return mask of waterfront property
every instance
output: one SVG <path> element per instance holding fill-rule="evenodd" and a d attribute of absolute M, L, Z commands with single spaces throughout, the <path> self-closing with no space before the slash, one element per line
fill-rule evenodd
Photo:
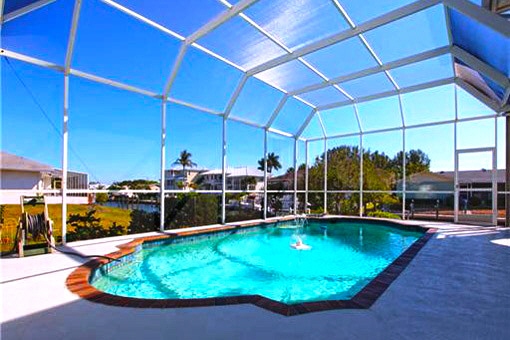
<path fill-rule="evenodd" d="M 221 190 L 222 186 L 222 178 L 223 174 L 222 169 L 212 169 L 194 168 L 178 169 L 174 168 L 165 171 L 165 181 L 166 189 L 171 190 L 188 189 L 193 186 L 195 189 L 212 190 Z M 264 172 L 257 169 L 245 166 L 246 167 L 230 167 L 226 169 L 226 183 L 228 190 L 244 191 L 257 190 L 262 190 L 264 182 Z"/>

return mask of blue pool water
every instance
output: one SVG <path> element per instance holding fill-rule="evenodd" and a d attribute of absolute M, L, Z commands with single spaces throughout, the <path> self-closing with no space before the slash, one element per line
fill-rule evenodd
<path fill-rule="evenodd" d="M 346 222 L 330 223 L 311 221 L 303 228 L 294 229 L 275 226 L 256 228 L 248 232 L 218 235 L 208 239 L 174 244 L 165 244 L 142 250 L 135 254 L 132 262 L 113 269 L 94 280 L 92 284 L 98 289 L 115 295 L 145 298 L 199 298 L 257 294 L 285 303 L 294 303 L 330 299 L 350 299 L 423 234 L 421 232 L 403 230 L 381 225 Z M 293 250 L 289 245 L 295 242 L 298 234 L 311 249 L 306 251 Z"/>

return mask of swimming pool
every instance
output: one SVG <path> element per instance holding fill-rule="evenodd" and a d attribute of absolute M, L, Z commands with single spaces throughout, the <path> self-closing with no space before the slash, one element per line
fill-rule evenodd
<path fill-rule="evenodd" d="M 108 268 L 104 266 L 93 271 L 90 282 L 98 290 L 117 296 L 150 299 L 196 299 L 250 295 L 258 295 L 286 304 L 331 300 L 348 300 L 352 298 L 414 243 L 423 236 L 425 231 L 417 229 L 408 230 L 386 222 L 348 220 L 344 221 L 311 220 L 303 227 L 296 227 L 290 222 L 263 225 L 186 237 L 181 237 L 143 243 L 127 262 Z M 298 236 L 311 250 L 296 250 L 290 246 L 298 241 Z"/>

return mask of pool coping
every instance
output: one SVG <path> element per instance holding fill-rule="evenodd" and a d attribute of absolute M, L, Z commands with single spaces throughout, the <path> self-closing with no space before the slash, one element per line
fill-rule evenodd
<path fill-rule="evenodd" d="M 388 223 L 402 229 L 426 229 L 425 233 L 389 265 L 349 300 L 325 300 L 292 304 L 287 304 L 258 295 L 244 295 L 224 297 L 199 298 L 189 299 L 150 299 L 118 296 L 100 291 L 90 284 L 90 279 L 96 269 L 113 261 L 105 258 L 94 259 L 82 265 L 73 271 L 66 279 L 66 285 L 69 290 L 83 299 L 93 302 L 112 306 L 142 308 L 172 308 L 195 307 L 216 306 L 242 304 L 251 304 L 281 315 L 290 316 L 320 311 L 339 309 L 366 309 L 370 308 L 407 266 L 437 230 L 419 225 L 413 225 L 385 219 L 366 219 L 361 220 Z M 282 221 L 292 220 L 294 218 L 285 218 L 277 220 L 234 224 L 196 230 L 176 231 L 162 235 L 137 238 L 127 243 L 118 245 L 119 250 L 105 255 L 110 258 L 117 259 L 135 253 L 144 242 L 151 242 L 173 238 L 235 230 Z M 338 217 L 333 217 L 320 218 L 314 217 L 310 220 L 321 220 L 330 222 L 339 221 L 358 221 L 362 218 Z"/>

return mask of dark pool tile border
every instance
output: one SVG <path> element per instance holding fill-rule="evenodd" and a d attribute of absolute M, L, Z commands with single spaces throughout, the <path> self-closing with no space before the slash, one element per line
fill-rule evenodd
<path fill-rule="evenodd" d="M 94 259 L 77 268 L 67 278 L 66 285 L 69 290 L 84 299 L 93 302 L 112 306 L 138 308 L 181 308 L 232 305 L 241 304 L 251 304 L 281 315 L 290 316 L 314 312 L 338 309 L 366 309 L 370 308 L 407 266 L 437 230 L 435 229 L 427 229 L 423 236 L 416 241 L 386 268 L 350 300 L 328 300 L 298 303 L 289 305 L 258 295 L 244 295 L 228 297 L 199 298 L 195 299 L 150 299 L 126 297 L 114 295 L 100 291 L 90 284 L 90 280 L 95 270 L 111 261 L 107 259 Z M 118 259 L 134 253 L 139 249 L 144 242 L 151 242 L 173 238 L 215 232 L 233 230 L 259 225 L 276 223 L 274 221 L 266 221 L 223 226 L 198 230 L 191 230 L 169 234 L 138 238 L 128 243 L 117 246 L 120 249 L 106 256 Z M 396 223 L 391 223 L 404 227 L 404 224 Z M 341 218 L 337 220 L 346 220 Z"/>

